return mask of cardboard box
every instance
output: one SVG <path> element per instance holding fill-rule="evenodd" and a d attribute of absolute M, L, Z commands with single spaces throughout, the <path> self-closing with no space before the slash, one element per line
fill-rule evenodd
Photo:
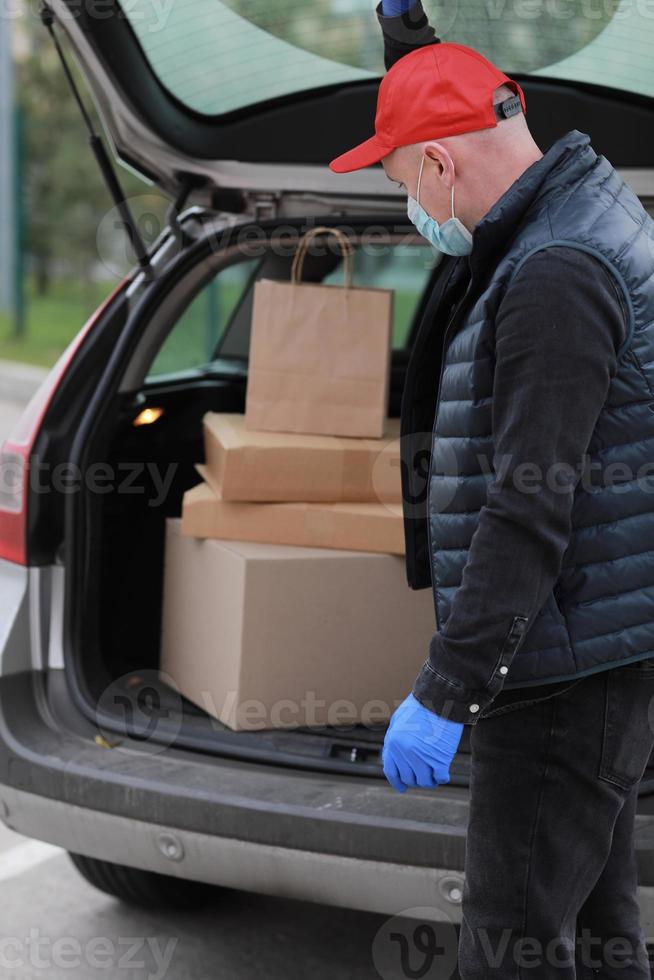
<path fill-rule="evenodd" d="M 242 414 L 208 412 L 203 420 L 206 465 L 213 485 L 220 485 L 223 500 L 246 501 L 401 502 L 400 444 L 400 419 L 387 419 L 384 438 L 366 439 L 250 430 L 245 427 L 245 418 Z"/>
<path fill-rule="evenodd" d="M 404 554 L 405 544 L 402 505 L 387 503 L 306 503 L 302 502 L 262 503 L 227 501 L 221 499 L 219 487 L 212 487 L 206 482 L 192 488 L 184 494 L 182 512 L 182 533 L 188 536 L 200 538 L 216 538 L 315 547 L 379 552 L 400 555 Z M 197 466 L 198 472 L 208 480 L 209 474 L 205 467 Z"/>
<path fill-rule="evenodd" d="M 182 534 L 179 519 L 167 520 L 161 658 L 162 678 L 179 689 L 182 695 L 232 729 L 293 728 L 300 726 L 382 724 L 408 693 L 428 651 L 435 624 L 431 590 L 414 591 L 407 587 L 403 560 L 396 556 L 336 550 L 216 540 L 195 540 Z"/>

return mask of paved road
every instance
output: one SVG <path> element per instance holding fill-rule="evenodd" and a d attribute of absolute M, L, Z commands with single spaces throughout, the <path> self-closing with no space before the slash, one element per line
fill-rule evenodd
<path fill-rule="evenodd" d="M 236 891 L 222 892 L 214 907 L 201 912 L 155 914 L 129 908 L 94 889 L 79 876 L 64 852 L 47 844 L 24 839 L 0 825 L 0 905 L 3 909 L 0 936 L 0 980 L 189 980 L 380 980 L 400 980 L 419 975 L 428 980 L 455 980 L 459 976 L 452 968 L 452 930 L 431 933 L 437 949 L 447 949 L 447 964 L 435 957 L 430 969 L 414 940 L 425 942 L 419 921 L 408 919 L 391 924 L 385 916 L 258 896 Z M 0 442 L 9 432 L 23 410 L 16 401 L 0 401 Z M 397 936 L 398 930 L 405 934 L 412 958 L 401 966 Z"/>
<path fill-rule="evenodd" d="M 129 909 L 82 882 L 66 856 L 38 843 L 0 838 L 0 893 L 3 907 L 0 949 L 0 976 L 5 980 L 97 980 L 256 980 L 404 980 L 409 976 L 423 976 L 430 980 L 445 980 L 453 974 L 435 967 L 427 973 L 415 972 L 425 958 L 413 950 L 413 972 L 393 963 L 398 940 L 380 943 L 375 938 L 387 921 L 381 916 L 257 896 L 242 892 L 226 892 L 213 907 L 201 912 L 152 913 Z M 12 877 L 5 877 L 1 867 L 8 858 Z M 408 936 L 417 925 L 406 920 Z M 379 957 L 380 971 L 373 964 L 373 955 Z"/>
<path fill-rule="evenodd" d="M 233 890 L 219 892 L 215 904 L 203 911 L 155 913 L 129 908 L 89 886 L 78 874 L 65 853 L 49 845 L 24 839 L 0 826 L 0 902 L 3 910 L 0 937 L 0 979 L 7 980 L 201 980 L 399 980 L 417 976 L 430 980 L 459 980 L 455 967 L 456 931 L 410 919 L 390 919 L 384 916 L 260 896 Z M 405 959 L 402 963 L 398 932 L 405 936 Z"/>
<path fill-rule="evenodd" d="M 9 433 L 19 418 L 22 411 L 22 406 L 13 401 L 6 401 L 0 400 L 0 440 L 4 439 Z"/>

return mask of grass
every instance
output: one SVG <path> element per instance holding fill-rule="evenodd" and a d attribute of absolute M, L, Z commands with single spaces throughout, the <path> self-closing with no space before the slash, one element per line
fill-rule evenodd
<path fill-rule="evenodd" d="M 24 337 L 14 337 L 13 324 L 9 315 L 0 311 L 0 359 L 20 361 L 49 368 L 113 288 L 114 282 L 100 283 L 90 285 L 66 280 L 53 281 L 45 296 L 38 296 L 32 282 L 27 282 L 26 295 L 26 320 Z"/>
<path fill-rule="evenodd" d="M 153 376 L 199 366 L 208 360 L 217 340 L 220 336 L 223 324 L 227 323 L 241 292 L 241 287 L 231 284 L 221 286 L 215 299 L 213 332 L 206 326 L 212 321 L 208 305 L 208 294 L 206 290 L 199 294 L 182 315 L 157 355 L 150 372 Z M 416 300 L 416 295 L 398 290 L 395 295 L 395 312 L 393 336 L 393 347 L 404 347 Z"/>
<path fill-rule="evenodd" d="M 6 314 L 0 312 L 0 359 L 18 361 L 44 367 L 50 367 L 113 288 L 114 282 L 89 285 L 67 280 L 53 281 L 45 297 L 38 295 L 31 281 L 26 286 L 26 324 L 24 337 L 14 337 L 12 319 Z M 177 370 L 197 365 L 205 361 L 208 341 L 207 324 L 207 295 L 203 292 L 193 302 L 168 337 L 156 360 L 154 373 Z M 397 290 L 395 301 L 394 347 L 403 345 L 416 299 L 416 295 Z M 217 320 L 224 323 L 238 296 L 239 289 L 227 284 L 222 289 L 215 311 Z"/>

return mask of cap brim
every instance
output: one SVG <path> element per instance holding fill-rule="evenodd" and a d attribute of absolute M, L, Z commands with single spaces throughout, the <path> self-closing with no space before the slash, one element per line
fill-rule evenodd
<path fill-rule="evenodd" d="M 379 162 L 386 156 L 393 151 L 394 147 L 389 147 L 382 144 L 375 135 L 367 140 L 331 161 L 329 168 L 336 173 L 346 173 L 367 167 Z"/>

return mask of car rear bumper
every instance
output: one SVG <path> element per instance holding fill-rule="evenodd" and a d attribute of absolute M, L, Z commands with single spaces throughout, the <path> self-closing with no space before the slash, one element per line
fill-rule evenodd
<path fill-rule="evenodd" d="M 71 711 L 61 718 L 60 699 L 48 698 L 48 685 L 62 681 L 61 672 L 25 672 L 0 679 L 0 818 L 15 831 L 86 855 L 184 878 L 326 903 L 393 914 L 418 906 L 431 908 L 434 919 L 457 922 L 460 910 L 468 803 L 467 789 L 449 786 L 399 795 L 382 779 L 339 776 L 176 751 L 124 738 L 113 749 L 94 742 L 99 731 Z"/>
<path fill-rule="evenodd" d="M 46 689 L 53 681 L 52 673 L 22 672 L 0 679 L 0 819 L 13 830 L 81 854 L 170 875 L 254 891 L 391 914 L 427 907 L 435 920 L 460 922 L 469 791 L 450 786 L 398 795 L 383 780 L 329 775 L 165 750 L 125 738 L 111 749 L 95 742 L 98 729 L 69 713 L 65 724 Z M 654 817 L 642 812 L 637 819 L 636 846 L 640 877 L 640 897 L 645 932 L 654 938 Z"/>
<path fill-rule="evenodd" d="M 215 835 L 108 814 L 5 787 L 1 793 L 7 826 L 30 837 L 45 839 L 70 851 L 173 876 L 280 896 L 394 915 L 417 907 L 429 909 L 434 921 L 460 922 L 460 901 L 463 879 L 460 872 L 347 857 L 340 854 L 304 850 Z"/>

